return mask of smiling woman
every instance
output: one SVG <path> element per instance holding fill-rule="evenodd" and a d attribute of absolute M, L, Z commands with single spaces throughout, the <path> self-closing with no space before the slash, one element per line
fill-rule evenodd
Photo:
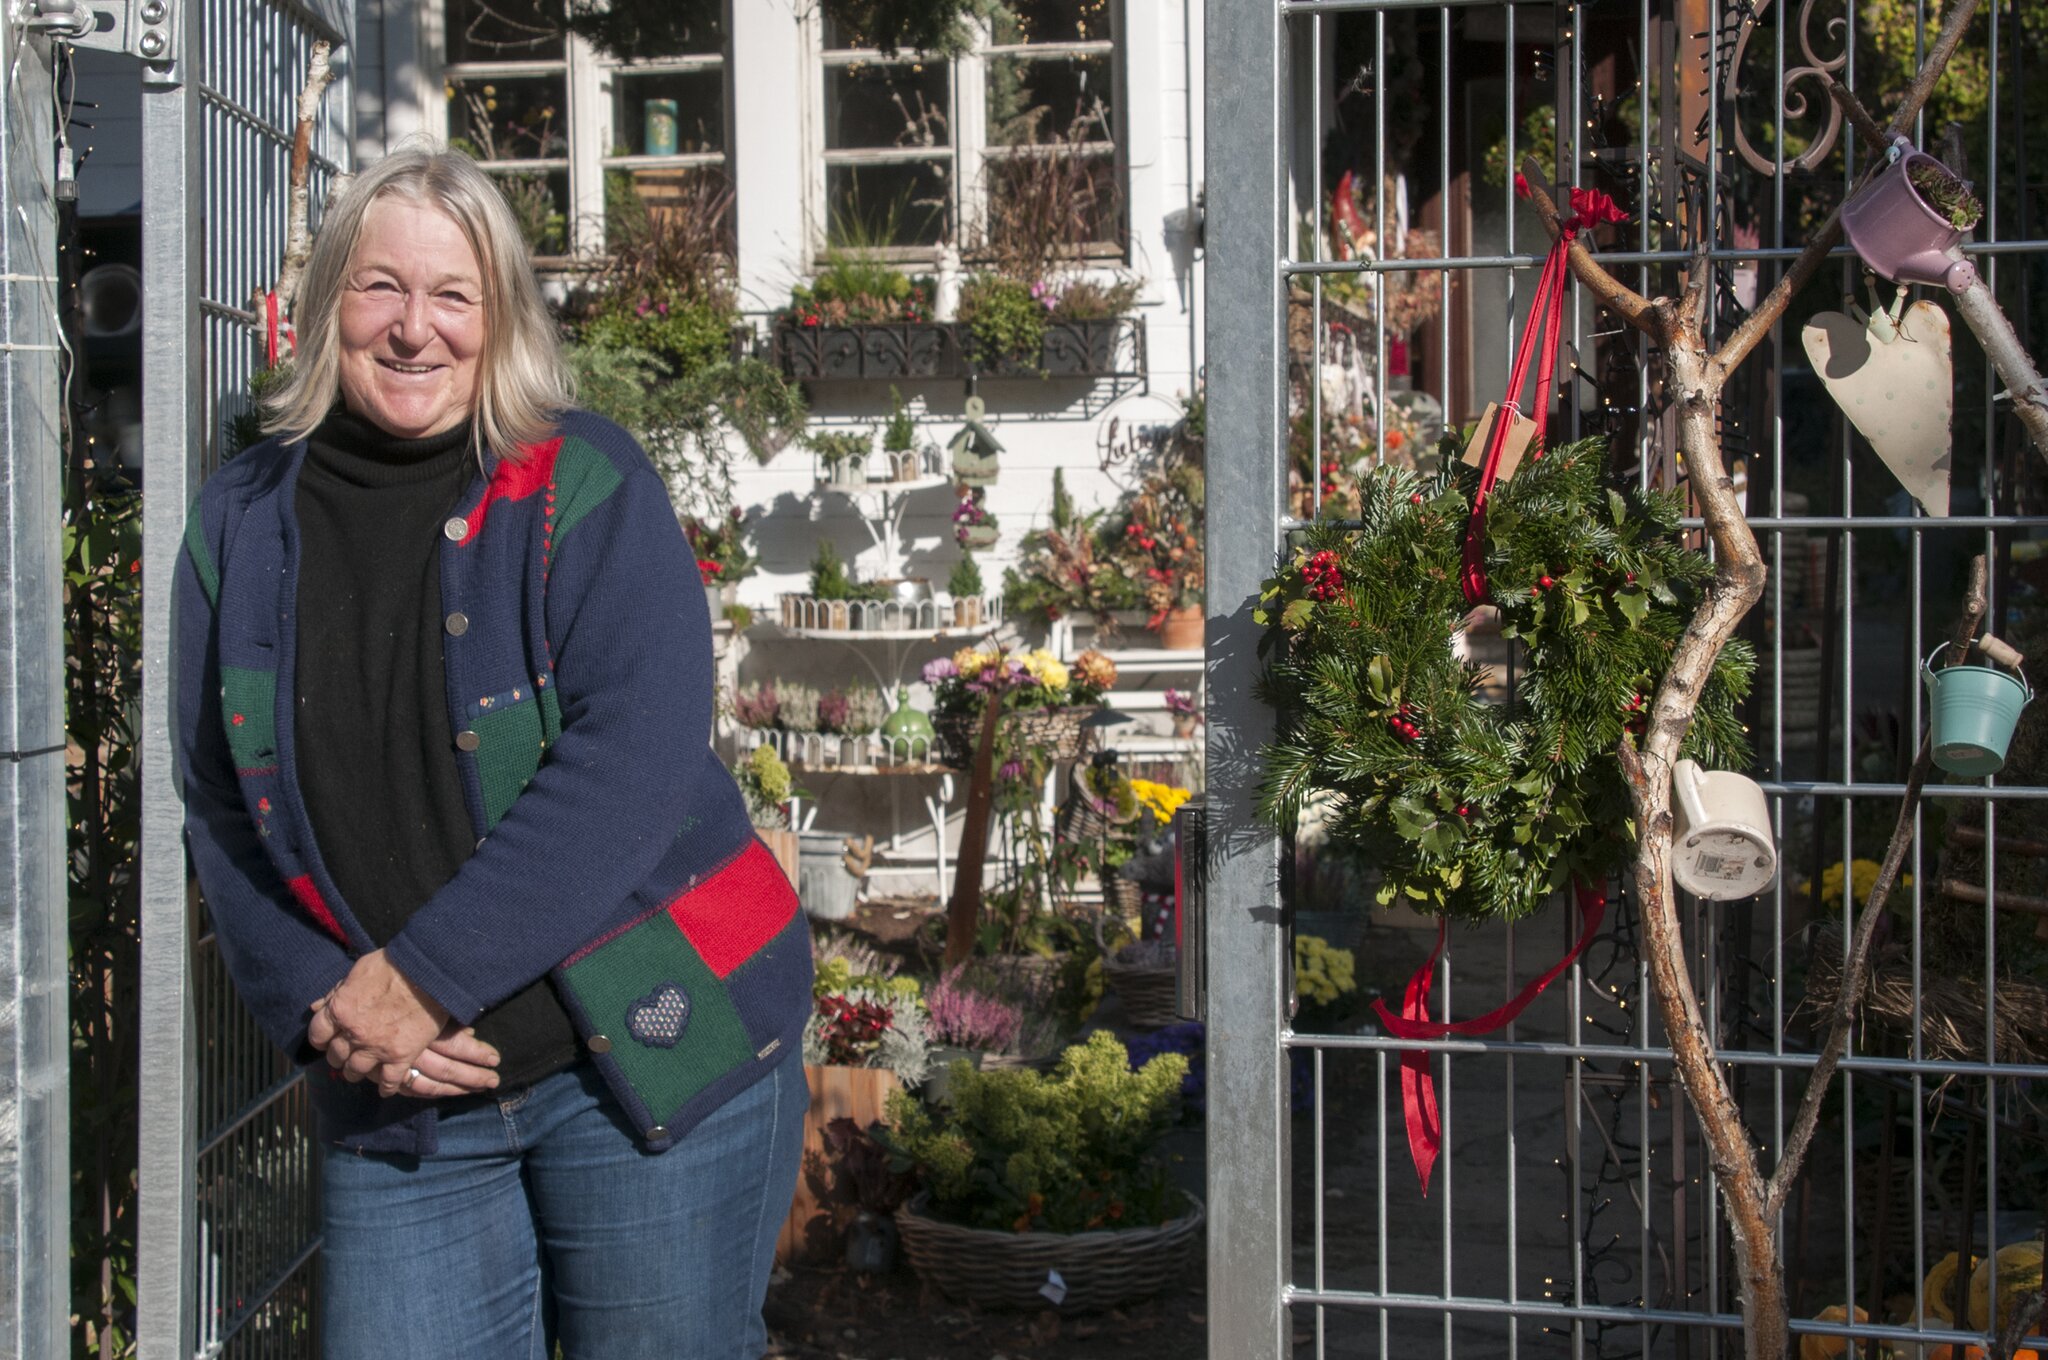
<path fill-rule="evenodd" d="M 713 648 L 700 575 L 659 475 L 629 434 L 568 404 L 569 382 L 517 228 L 495 186 L 466 156 L 408 148 L 369 168 L 329 212 L 303 278 L 295 370 L 269 409 L 272 438 L 238 456 L 202 488 L 177 576 L 177 743 L 189 848 L 221 953 L 242 1000 L 277 1045 L 322 1075 L 307 1084 L 323 1140 L 350 1153 L 322 1159 L 321 1353 L 332 1360 L 418 1354 L 452 1360 L 559 1354 L 571 1360 L 759 1356 L 772 1247 L 795 1185 L 806 1094 L 798 1055 L 811 1002 L 810 945 L 789 881 L 754 834 L 740 790 L 710 748 Z"/>
<path fill-rule="evenodd" d="M 309 436 L 338 402 L 396 436 L 423 438 L 470 420 L 472 449 L 494 448 L 511 455 L 550 436 L 556 414 L 570 405 L 573 388 L 560 360 L 555 324 L 539 294 L 516 221 L 494 183 L 465 156 L 409 146 L 372 165 L 328 212 L 306 272 L 294 321 L 301 343 L 300 357 L 268 406 L 265 431 L 289 439 Z"/>

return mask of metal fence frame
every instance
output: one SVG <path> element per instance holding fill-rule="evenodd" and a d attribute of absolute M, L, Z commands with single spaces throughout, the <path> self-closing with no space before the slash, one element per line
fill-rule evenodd
<path fill-rule="evenodd" d="M 355 30 L 353 0 L 187 0 L 174 4 L 180 60 L 168 70 L 145 70 L 143 99 L 144 580 L 141 919 L 140 1349 L 145 1360 L 219 1355 L 314 1356 L 314 1269 L 318 1247 L 316 1149 L 301 1076 L 269 1043 L 233 996 L 188 873 L 171 749 L 171 587 L 187 511 L 206 472 L 219 461 L 226 417 L 242 408 L 262 340 L 261 320 L 250 299 L 274 280 L 283 256 L 291 143 L 308 50 L 317 37 L 337 44 L 337 74 L 314 138 L 313 202 L 351 162 L 354 103 L 346 48 Z"/>
<path fill-rule="evenodd" d="M 1507 245 L 1496 253 L 1359 264 L 1298 257 L 1296 215 L 1313 204 L 1315 241 L 1323 235 L 1324 53 L 1337 15 L 1374 25 L 1370 72 L 1387 72 L 1387 18 L 1408 11 L 1436 15 L 1441 47 L 1425 88 L 1438 113 L 1445 187 L 1452 125 L 1451 16 L 1492 10 L 1504 26 L 1510 147 L 1521 133 L 1514 111 L 1516 6 L 1493 0 L 1209 0 L 1206 11 L 1208 467 L 1210 860 L 1208 898 L 1209 1354 L 1217 1360 L 1278 1360 L 1309 1337 L 1320 1360 L 1338 1329 L 1377 1334 L 1344 1354 L 1420 1355 L 1436 1348 L 1389 1349 L 1389 1324 L 1440 1319 L 1442 1354 L 1482 1324 L 1506 1328 L 1506 1353 L 1589 1355 L 1594 1329 L 1623 1327 L 1642 1338 L 1638 1353 L 1731 1354 L 1741 1324 L 1711 1168 L 1682 1160 L 1696 1133 L 1685 1101 L 1651 1118 L 1659 1067 L 1669 1076 L 1669 1052 L 1644 1018 L 1618 1037 L 1579 1023 L 1590 965 L 1582 959 L 1553 990 L 1570 1022 L 1564 1042 L 1516 1041 L 1515 1032 L 1428 1042 L 1294 1033 L 1290 1017 L 1290 910 L 1280 888 L 1280 846 L 1252 815 L 1260 749 L 1274 718 L 1251 694 L 1258 634 L 1249 612 L 1287 528 L 1288 286 L 1297 282 L 1320 317 L 1323 278 L 1347 271 L 1433 270 L 1467 288 L 1507 286 L 1511 323 L 1499 342 L 1503 372 L 1543 241 L 1516 243 L 1513 202 L 1503 186 Z M 1845 661 L 1828 696 L 1845 718 L 1836 742 L 1823 719 L 1819 740 L 1845 777 L 1788 778 L 1783 650 L 1788 539 L 1805 531 L 1839 540 L 1841 655 L 1853 656 L 1856 614 L 1855 530 L 1904 534 L 1913 611 L 1905 630 L 1913 655 L 1924 654 L 1919 604 L 1930 535 L 1959 535 L 1995 555 L 2000 538 L 2048 525 L 2043 517 L 1784 514 L 1785 393 L 1778 362 L 1799 350 L 1782 326 L 1747 370 L 1769 424 L 1748 434 L 1773 476 L 1753 521 L 1773 580 L 1758 613 L 1772 620 L 1769 722 L 1754 734 L 1782 838 L 1803 798 L 1835 801 L 1813 832 L 1847 854 L 1852 817 L 1888 822 L 1902 787 L 1854 773 L 1855 667 Z M 1648 1151 L 1629 1184 L 1647 1243 L 1658 1197 L 1699 1217 L 1676 1230 L 1681 1247 L 1696 1233 L 1701 1285 L 1667 1307 L 1589 1301 L 1585 1238 L 1588 1063 L 1640 1065 L 1625 1098 L 1642 1149 L 1663 1138 L 1679 1153 L 1677 1190 L 1652 1186 Z M 1391 1060 L 1409 1047 L 1429 1050 L 1440 1084 L 1445 1154 L 1429 1216 L 1441 1216 L 1440 1291 L 1398 1290 L 1387 1272 L 1389 1175 L 1406 1173 Z M 1326 1066 L 1366 1063 L 1379 1100 L 1374 1139 L 1356 1154 L 1377 1163 L 1377 1286 L 1345 1289 L 1326 1284 L 1326 1162 L 1341 1154 L 1324 1140 Z M 1517 1202 L 1513 1108 L 1516 1062 L 1559 1064 L 1564 1198 L 1572 1235 L 1547 1298 L 1525 1293 L 1516 1262 Z M 1768 994 L 1767 1039 L 1723 1047 L 1720 1055 L 1751 1083 L 1745 1107 L 1773 1162 L 1810 1055 L 1785 1040 L 1788 879 L 1806 867 L 1791 864 L 1752 908 Z M 1988 1049 L 1977 1063 L 1930 1058 L 1916 1038 L 1906 1059 L 1852 1051 L 1837 1078 L 1849 1114 L 1838 1133 L 1847 1293 L 1859 1302 L 1854 1091 L 1860 1081 L 1924 1110 L 1947 1078 L 2042 1080 L 2048 1069 L 2005 1061 Z M 1472 1160 L 1505 1154 L 1508 1166 L 1508 1277 L 1485 1288 L 1454 1287 L 1454 1183 Z M 1450 1100 L 1451 1055 L 1495 1060 L 1508 1071 L 1508 1145 L 1460 1148 Z M 1725 123 L 1728 102 L 1682 64 L 1656 104 L 1643 98 L 1637 162 L 1648 184 L 1652 130 L 1697 115 L 1711 145 L 1758 165 Z M 1558 17 L 1563 40 L 1549 79 L 1559 108 L 1560 182 L 1577 182 L 1586 86 L 1585 49 L 1570 42 L 1581 7 L 1521 5 L 1523 16 Z M 1639 0 L 1640 69 L 1670 70 L 1651 30 L 1733 47 L 1728 7 L 1698 0 Z M 1764 3 L 1759 30 L 1775 44 L 1756 72 L 1774 82 L 1778 157 L 1809 10 Z M 1760 296 L 1802 242 L 1784 239 L 1789 178 L 1783 165 L 1769 171 L 1772 225 L 1753 246 L 1716 246 L 1716 261 L 1755 264 Z M 2048 240 L 1999 240 L 1997 157 L 1979 189 L 1989 208 L 1974 251 L 1986 277 L 2048 257 Z M 1686 256 L 1657 248 L 1641 212 L 1604 261 L 1646 295 L 1657 286 L 1652 271 Z M 1733 934 L 1688 905 L 1710 1022 L 1721 1024 L 1717 975 Z M 1930 1170 L 1916 1135 L 1910 1165 L 1886 1164 L 1912 1188 L 1914 1277 L 1934 1263 L 1924 1219 Z M 1988 841 L 2008 800 L 2048 798 L 2048 787 L 1932 786 L 1929 798 L 1984 801 Z M 1983 486 L 1990 510 L 2009 424 L 1996 414 L 1994 378 L 1981 391 Z M 1999 146 L 2000 87 L 2013 21 L 1990 6 L 1990 146 Z M 1985 1120 L 1980 1174 L 1987 1218 L 1997 1213 L 2000 1119 Z M 1315 1222 L 1290 1222 L 1296 1133 L 1314 1150 L 1306 1176 Z M 1665 478 L 1668 440 L 1645 418 L 1637 446 L 1642 479 Z M 1989 851 L 1984 868 L 1985 977 L 1995 976 L 1997 890 Z M 1302 1052 L 1312 1072 L 1314 1112 L 1289 1113 L 1289 1065 Z M 1548 919 L 1522 928 L 1524 974 L 1566 929 Z M 1862 1326 L 1857 1335 L 1933 1343 L 1965 1337 L 1929 1319 L 1925 1330 Z M 1833 470 L 1845 510 L 1853 511 L 1854 469 L 1845 432 Z M 1580 305 L 1569 321 L 1573 356 L 1592 353 L 1591 310 Z M 1447 1017 L 1479 1010 L 1468 987 L 1453 1013 L 1448 960 L 1436 988 Z M 1922 888 L 1914 886 L 1912 982 L 1918 1019 Z M 1640 409 L 1650 409 L 1648 351 L 1634 339 Z M 1648 981 L 1639 959 L 1623 959 L 1632 996 L 1647 1003 Z M 1923 720 L 1921 697 L 1909 682 L 1902 716 L 1910 736 Z M 1373 83 L 1375 126 L 1386 127 L 1386 81 Z M 1726 222 L 1718 174 L 1707 196 L 1713 223 Z M 1841 50 L 1854 80 L 1854 4 Z M 1517 931 L 1497 930 L 1513 979 Z M 1437 356 L 1449 368 L 1453 327 L 1443 326 Z M 1311 428 L 1320 428 L 1320 385 L 1310 382 Z M 1375 154 L 1381 183 L 1388 163 L 1383 136 Z M 1986 987 L 1986 1030 L 1999 1003 Z M 1376 372 L 1387 372 L 1383 330 Z M 1856 267 L 1844 249 L 1843 285 Z"/>

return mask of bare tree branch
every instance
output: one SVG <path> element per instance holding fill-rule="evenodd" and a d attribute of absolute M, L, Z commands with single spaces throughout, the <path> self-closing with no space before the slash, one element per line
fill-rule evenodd
<path fill-rule="evenodd" d="M 1840 206 L 1835 208 L 1773 288 L 1712 357 L 1723 371 L 1733 371 L 1782 317 L 1793 298 L 1806 286 L 1841 239 Z M 1980 0 L 1957 0 L 1907 93 L 1876 140 L 1873 152 L 1882 156 L 1894 138 L 1910 127 L 1929 97 L 1975 13 Z"/>
<path fill-rule="evenodd" d="M 1669 305 L 1663 298 L 1654 301 L 1642 297 L 1604 269 L 1585 245 L 1575 238 L 1569 247 L 1567 261 L 1576 278 L 1608 308 L 1660 344 L 1668 341 L 1671 324 Z M 1562 236 L 1562 221 L 1548 182 L 1532 156 L 1523 162 L 1522 174 L 1529 191 L 1529 199 L 1554 241 Z"/>
<path fill-rule="evenodd" d="M 1790 1128 L 1778 1166 L 1770 1180 L 1766 1209 L 1774 1217 L 1785 1205 L 1816 1128 L 1823 1100 L 1847 1044 L 1869 965 L 1876 927 L 1913 839 L 1921 793 L 1931 766 L 1931 730 L 1924 735 L 1908 778 L 1888 850 L 1852 932 L 1846 930 L 1841 979 L 1829 1019 L 1829 1029 Z M 1959 661 L 1965 658 L 1988 607 L 1986 558 L 1980 554 L 1972 560 L 1962 616 L 1951 636 L 1950 647 Z"/>
<path fill-rule="evenodd" d="M 281 314 L 289 313 L 313 245 L 310 224 L 310 167 L 313 132 L 319 118 L 323 96 L 332 79 L 330 42 L 320 38 L 311 45 L 305 80 L 297 101 L 298 116 L 291 151 L 286 250 L 275 286 Z"/>

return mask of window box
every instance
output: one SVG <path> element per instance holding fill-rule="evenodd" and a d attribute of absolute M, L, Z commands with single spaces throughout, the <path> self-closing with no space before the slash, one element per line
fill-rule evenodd
<path fill-rule="evenodd" d="M 778 323 L 771 336 L 773 360 L 786 376 L 799 382 L 945 379 L 976 375 L 997 378 L 1141 378 L 1145 371 L 1145 328 L 1141 318 L 1127 317 L 1049 323 L 1037 363 L 1011 357 L 977 365 L 970 355 L 972 337 L 965 326 L 933 322 L 808 327 L 786 321 Z"/>
<path fill-rule="evenodd" d="M 778 324 L 772 335 L 774 361 L 787 377 L 799 381 L 929 379 L 961 376 L 966 364 L 954 326 L 930 322 L 805 327 L 788 321 Z"/>

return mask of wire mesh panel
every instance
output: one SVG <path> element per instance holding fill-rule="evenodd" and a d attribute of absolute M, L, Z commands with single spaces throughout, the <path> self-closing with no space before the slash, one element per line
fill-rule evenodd
<path fill-rule="evenodd" d="M 144 1085 L 142 1341 L 146 1353 L 278 1357 L 316 1355 L 314 1267 L 319 1244 L 314 1129 L 299 1070 L 275 1050 L 236 999 L 200 901 L 188 891 L 175 796 L 168 786 L 168 694 L 146 680 L 144 883 Z M 150 580 L 169 581 L 188 486 L 239 449 L 251 433 L 251 377 L 267 360 L 266 292 L 275 282 L 285 253 L 291 158 L 301 89 L 316 40 L 336 45 L 336 75 L 312 129 L 309 185 L 315 210 L 350 159 L 353 100 L 344 45 L 354 26 L 350 0 L 205 0 L 186 23 L 187 60 L 145 91 L 145 285 L 161 309 L 146 341 L 148 484 L 145 561 Z M 159 666 L 168 651 L 167 604 L 145 596 L 145 652 Z"/>
<path fill-rule="evenodd" d="M 1437 432 L 1466 425 L 1504 391 L 1549 236 L 1513 184 L 1526 155 L 1555 183 L 1605 190 L 1630 216 L 1596 238 L 1603 263 L 1644 296 L 1675 296 L 1694 248 L 1710 251 L 1712 337 L 1745 318 L 1870 163 L 1873 151 L 1824 91 L 1837 76 L 1884 117 L 1905 92 L 1946 10 L 1913 1 L 1658 0 L 1582 5 L 1287 0 L 1209 6 L 1209 321 L 1212 519 L 1212 695 L 1245 695 L 1258 660 L 1240 604 L 1253 559 L 1297 525 L 1342 516 L 1359 477 L 1388 462 L 1429 470 Z M 1373 905 L 1374 871 L 1330 856 L 1309 830 L 1275 852 L 1250 812 L 1220 799 L 1221 852 L 1210 891 L 1210 1009 L 1211 1104 L 1241 1112 L 1211 1150 L 1212 1223 L 1271 1213 L 1280 1236 L 1211 1231 L 1211 1355 L 1708 1356 L 1743 1352 L 1733 1245 L 1711 1165 L 1653 1005 L 1637 901 L 1621 882 L 1596 942 L 1516 1021 L 1487 1034 L 1414 1042 L 1381 1034 L 1361 1000 L 1398 993 L 1435 942 L 1434 920 Z M 1899 300 L 1844 248 L 1727 385 L 1719 413 L 1722 448 L 1770 571 L 1765 598 L 1741 626 L 1760 661 L 1745 713 L 1777 840 L 1780 871 L 1765 893 L 1737 903 L 1679 902 L 1694 989 L 1768 1174 L 1781 1150 L 1835 996 L 1845 917 L 1874 878 L 1928 714 L 1920 667 L 1959 614 L 1967 559 L 1989 555 L 1992 631 L 2035 653 L 2048 638 L 2040 552 L 2048 478 L 1969 331 L 1955 324 L 1949 516 L 1926 516 L 1830 397 L 1801 340 L 1804 323 L 1850 296 L 1875 311 Z M 1837 1329 L 1870 1356 L 1987 1340 L 1969 1299 L 1969 1259 L 2040 1238 L 2048 1183 L 2048 720 L 2029 708 L 1995 778 L 1935 777 L 1886 915 L 1854 1038 L 1779 1226 L 1795 1333 Z M 2048 351 L 2048 181 L 2041 11 L 1996 2 L 1981 9 L 1916 129 L 1985 203 L 1970 256 L 2033 353 Z M 1612 478 L 1644 488 L 1683 487 L 1674 402 L 1648 340 L 1573 290 L 1550 408 L 1550 441 L 1605 435 Z M 1452 932 L 1430 1005 L 1443 1020 L 1489 1012 L 1567 952 L 1582 924 L 1562 893 L 1542 916 Z M 1400 1059 L 1424 1050 L 1440 1104 L 1443 1155 L 1425 1195 L 1409 1162 Z M 1315 999 L 1288 987 L 1287 958 L 1308 935 L 1356 951 L 1359 994 Z M 1249 784 L 1270 719 L 1247 700 L 1211 729 L 1210 769 Z M 1478 619 L 1462 641 L 1499 696 L 1514 692 L 1519 653 Z M 1960 1250 L 1962 1284 L 1943 1287 L 1942 1258 Z"/>

